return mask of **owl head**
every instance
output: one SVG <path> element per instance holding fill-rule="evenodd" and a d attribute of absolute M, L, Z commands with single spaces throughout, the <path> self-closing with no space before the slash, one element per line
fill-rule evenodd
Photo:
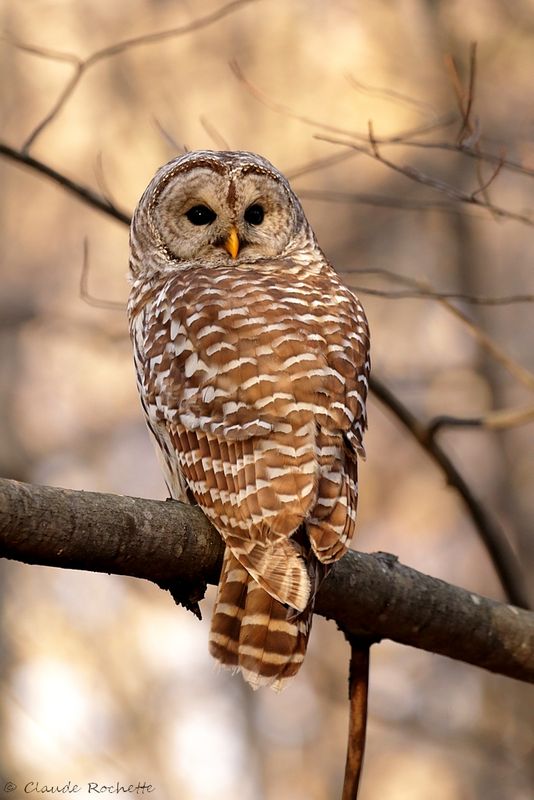
<path fill-rule="evenodd" d="M 169 271 L 198 265 L 204 267 L 249 264 L 262 260 L 288 256 L 315 241 L 299 201 L 285 177 L 262 156 L 242 151 L 194 151 L 177 158 L 160 168 L 143 194 L 135 211 L 130 232 L 131 256 L 130 267 L 134 277 L 151 272 Z"/>

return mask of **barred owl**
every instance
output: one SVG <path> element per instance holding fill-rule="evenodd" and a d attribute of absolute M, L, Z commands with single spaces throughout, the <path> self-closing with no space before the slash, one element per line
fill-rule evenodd
<path fill-rule="evenodd" d="M 130 237 L 131 290 L 129 316 L 139 391 L 148 426 L 156 441 L 169 491 L 174 499 L 198 504 L 222 536 L 226 547 L 210 632 L 210 652 L 221 664 L 240 670 L 250 686 L 271 685 L 278 689 L 298 671 L 305 655 L 317 587 L 329 566 L 344 555 L 354 532 L 357 500 L 357 461 L 363 450 L 369 365 L 369 332 L 360 301 L 342 284 L 321 251 L 299 201 L 286 180 L 266 159 L 248 152 L 190 151 L 162 167 L 145 190 L 134 214 Z"/>

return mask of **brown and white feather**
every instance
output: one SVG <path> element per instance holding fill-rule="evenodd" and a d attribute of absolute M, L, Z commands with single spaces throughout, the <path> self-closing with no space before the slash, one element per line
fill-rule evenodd
<path fill-rule="evenodd" d="M 363 451 L 369 366 L 369 332 L 363 308 L 325 260 L 298 201 L 283 177 L 266 161 L 250 153 L 190 153 L 162 168 L 143 195 L 132 222 L 130 321 L 139 389 L 149 428 L 157 442 L 169 490 L 175 499 L 197 502 L 221 534 L 227 546 L 212 623 L 209 650 L 223 664 L 239 668 L 250 685 L 279 685 L 296 673 L 305 655 L 318 577 L 346 552 L 354 532 L 358 491 L 357 460 Z M 225 212 L 245 243 L 236 259 L 229 256 L 216 238 L 189 251 L 169 215 L 180 212 L 189 191 L 204 199 L 206 181 L 219 200 L 221 225 Z M 243 205 L 265 194 L 264 205 L 272 210 L 272 235 L 256 242 L 243 226 Z M 204 202 L 212 207 L 216 202 L 209 196 Z"/>

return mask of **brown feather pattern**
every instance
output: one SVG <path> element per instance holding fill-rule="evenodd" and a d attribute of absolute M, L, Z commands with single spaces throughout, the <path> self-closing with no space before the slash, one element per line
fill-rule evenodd
<path fill-rule="evenodd" d="M 240 669 L 251 686 L 268 684 L 279 687 L 298 670 L 305 655 L 320 564 L 329 565 L 344 555 L 354 532 L 357 500 L 357 455 L 363 455 L 362 437 L 366 422 L 369 335 L 365 314 L 357 298 L 342 283 L 323 257 L 305 220 L 299 238 L 280 257 L 246 260 L 246 253 L 234 263 L 208 265 L 167 261 L 144 270 L 138 257 L 152 211 L 150 186 L 137 210 L 132 227 L 132 271 L 134 275 L 129 311 L 139 389 L 150 430 L 158 443 L 171 495 L 185 501 L 192 496 L 222 535 L 227 546 L 211 628 L 210 651 L 223 664 Z"/>

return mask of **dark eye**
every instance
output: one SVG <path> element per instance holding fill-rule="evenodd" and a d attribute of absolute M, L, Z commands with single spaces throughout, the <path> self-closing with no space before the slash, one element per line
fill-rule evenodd
<path fill-rule="evenodd" d="M 213 222 L 216 218 L 216 213 L 206 205 L 194 205 L 185 215 L 192 224 L 198 226 L 207 225 Z"/>
<path fill-rule="evenodd" d="M 244 216 L 245 221 L 250 224 L 255 225 L 259 225 L 263 222 L 264 216 L 264 211 L 263 207 L 259 204 L 251 204 L 246 210 Z"/>

